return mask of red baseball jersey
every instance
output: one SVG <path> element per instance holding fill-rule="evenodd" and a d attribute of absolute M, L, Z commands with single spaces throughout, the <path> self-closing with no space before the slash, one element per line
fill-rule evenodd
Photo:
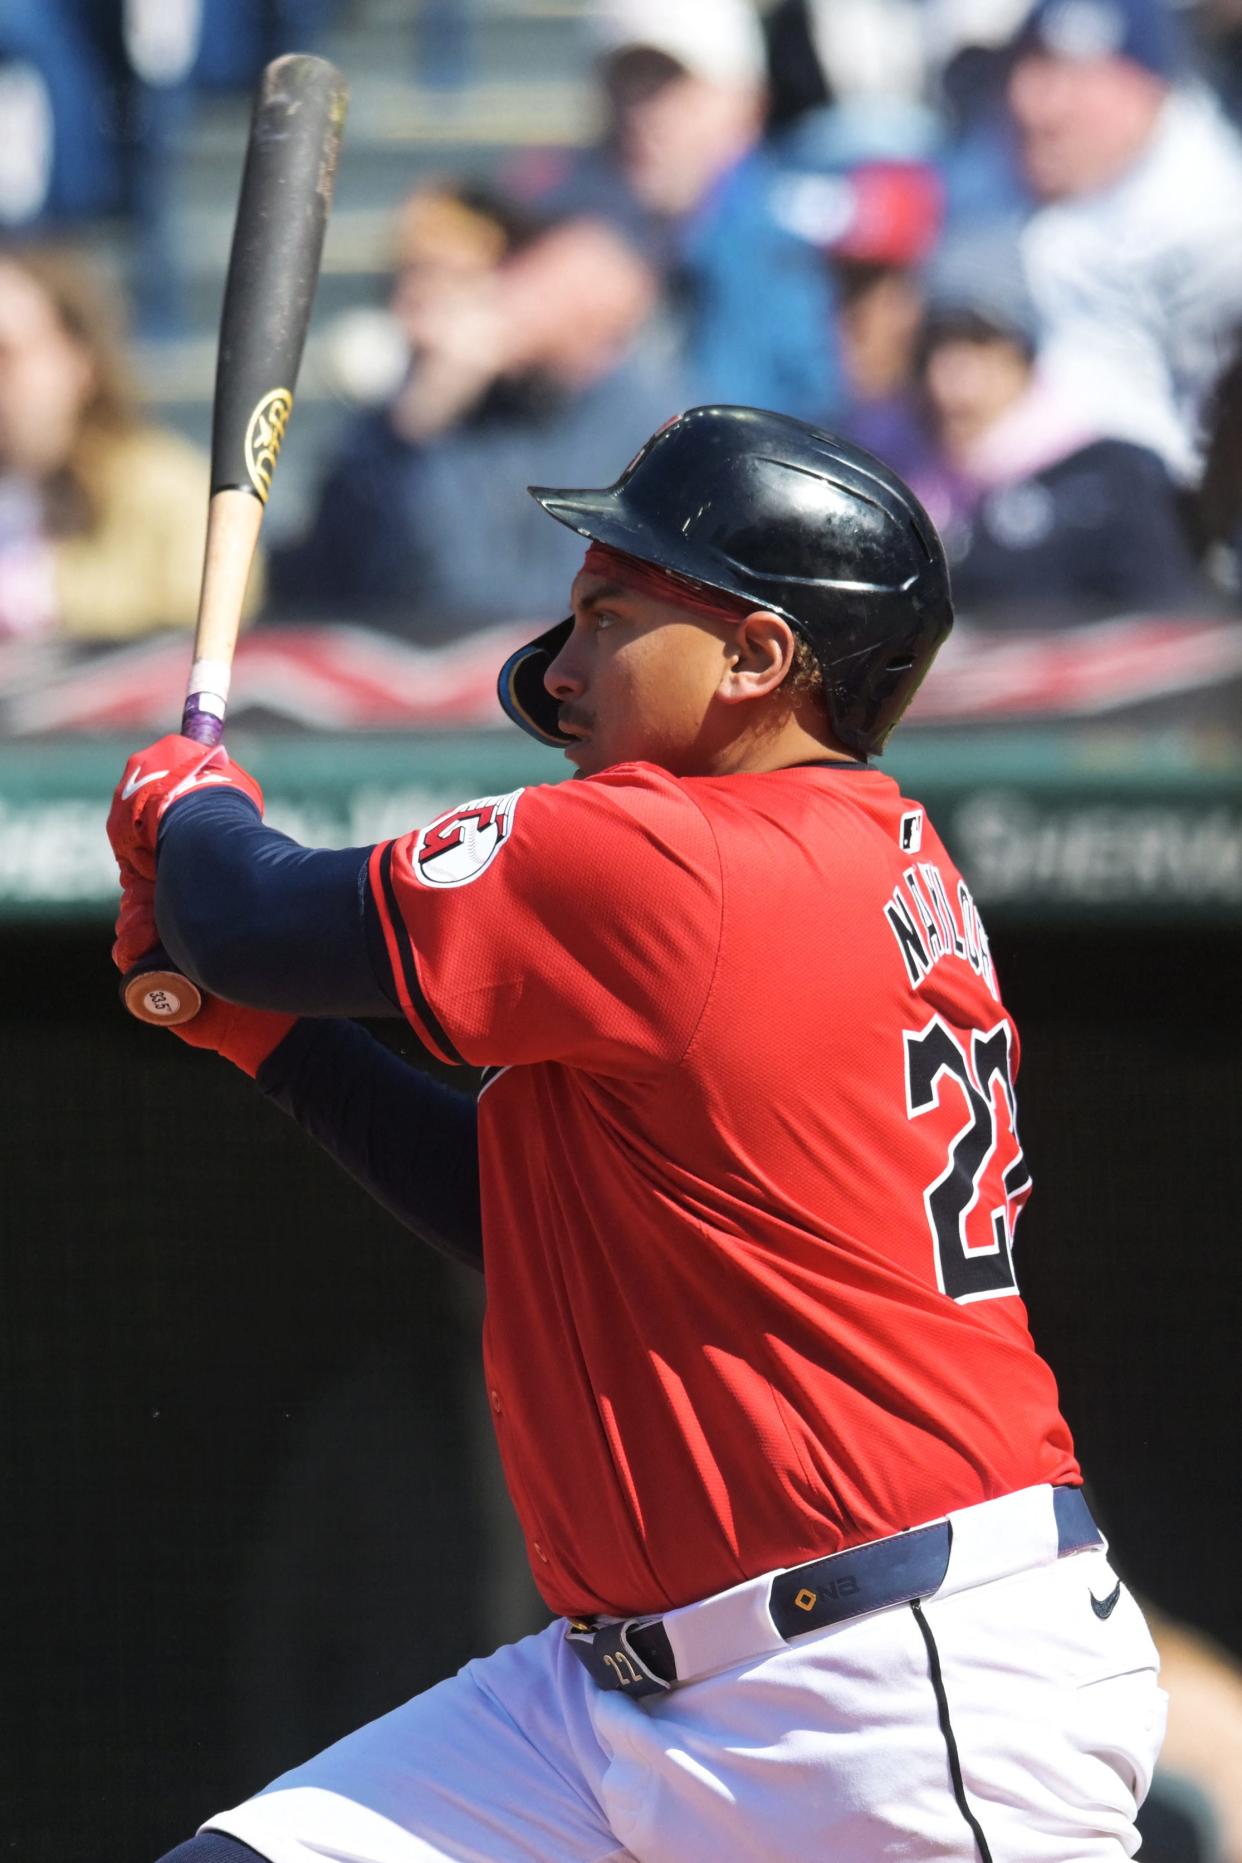
<path fill-rule="evenodd" d="M 371 874 L 397 990 L 410 1021 L 432 1053 L 488 1068 L 479 1103 L 479 1156 L 488 1305 L 484 1360 L 503 1462 L 542 1595 L 561 1614 L 655 1612 L 1031 1484 L 1080 1479 L 1051 1373 L 1034 1349 L 1013 1273 L 1014 1226 L 1030 1187 L 1016 1119 L 1017 1032 L 1000 1001 L 987 939 L 971 896 L 921 809 L 873 768 L 828 764 L 688 780 L 636 763 L 589 778 L 472 802 L 374 852 Z"/>

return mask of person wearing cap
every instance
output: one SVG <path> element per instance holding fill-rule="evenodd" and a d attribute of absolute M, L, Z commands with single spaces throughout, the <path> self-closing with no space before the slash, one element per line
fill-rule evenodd
<path fill-rule="evenodd" d="M 1045 363 L 1075 401 L 1110 430 L 1157 449 L 1179 481 L 1190 484 L 1198 474 L 1202 401 L 1223 362 L 1229 332 L 1242 313 L 1241 142 L 1206 89 L 1194 83 L 1174 13 L 1162 0 L 1038 0 L 1014 41 L 1008 97 L 1028 180 L 1039 202 L 1024 234 L 1023 252 L 1032 293 L 1048 332 Z"/>
<path fill-rule="evenodd" d="M 738 401 L 809 417 L 834 405 L 838 391 L 830 287 L 816 253 L 781 221 L 772 202 L 783 171 L 777 152 L 761 141 L 767 94 L 767 65 L 763 36 L 752 0 L 602 0 L 586 17 L 586 33 L 603 106 L 604 130 L 598 142 L 558 169 L 515 168 L 516 184 L 558 215 L 602 218 L 648 255 L 668 277 L 692 388 L 704 400 Z"/>
<path fill-rule="evenodd" d="M 837 430 L 908 477 L 928 456 L 928 440 L 913 395 L 915 355 L 924 302 L 923 270 L 941 233 L 946 193 L 939 171 L 930 163 L 902 158 L 861 161 L 843 173 L 803 172 L 786 176 L 775 193 L 776 209 L 783 222 L 822 253 L 833 284 L 843 400 L 833 423 Z"/>
<path fill-rule="evenodd" d="M 978 235 L 950 241 L 931 269 L 918 352 L 918 389 L 933 450 L 909 475 L 942 533 L 953 568 L 955 596 L 965 612 L 1032 615 L 1049 611 L 1071 618 L 1120 610 L 1171 608 L 1202 592 L 1192 551 L 1180 520 L 1174 484 L 1157 453 L 1102 429 L 1090 412 L 1072 403 L 1041 364 L 1041 329 L 1013 241 L 1002 235 Z"/>

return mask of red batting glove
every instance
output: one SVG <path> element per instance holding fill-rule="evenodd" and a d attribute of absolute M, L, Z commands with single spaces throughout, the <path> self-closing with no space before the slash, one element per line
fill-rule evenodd
<path fill-rule="evenodd" d="M 202 1007 L 191 1020 L 175 1026 L 171 1032 L 190 1046 L 216 1052 L 253 1078 L 294 1025 L 296 1018 L 288 1014 L 230 1004 L 219 998 L 204 994 Z"/>
<path fill-rule="evenodd" d="M 116 923 L 116 939 L 112 948 L 113 961 L 124 977 L 160 944 L 154 916 L 155 881 L 144 878 L 132 869 L 123 867 L 121 871 L 122 895 Z"/>
<path fill-rule="evenodd" d="M 253 1078 L 296 1021 L 295 1016 L 232 1004 L 205 994 L 199 1012 L 189 1021 L 173 1027 L 170 1031 L 191 1046 L 218 1052 Z M 125 975 L 159 944 L 154 915 L 154 881 L 122 867 L 122 897 L 112 955 L 119 970 Z"/>
<path fill-rule="evenodd" d="M 129 759 L 112 801 L 106 829 L 123 876 L 129 873 L 153 880 L 159 823 L 168 806 L 193 790 L 209 786 L 234 788 L 250 798 L 262 813 L 263 797 L 258 783 L 239 765 L 231 761 L 223 746 L 209 748 L 179 735 L 169 735 Z"/>

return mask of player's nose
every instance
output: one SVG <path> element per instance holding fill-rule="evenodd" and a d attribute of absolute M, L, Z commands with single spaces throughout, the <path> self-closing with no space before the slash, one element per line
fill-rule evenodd
<path fill-rule="evenodd" d="M 576 649 L 576 631 L 570 636 L 549 664 L 544 674 L 544 685 L 549 694 L 560 703 L 580 695 L 585 687 L 585 678 L 580 656 Z"/>

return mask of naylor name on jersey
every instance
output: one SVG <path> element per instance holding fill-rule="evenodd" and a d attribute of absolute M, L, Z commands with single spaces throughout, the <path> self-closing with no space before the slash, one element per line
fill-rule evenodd
<path fill-rule="evenodd" d="M 520 788 L 502 796 L 477 799 L 458 805 L 418 832 L 409 853 L 410 869 L 422 884 L 429 887 L 458 887 L 476 880 L 491 863 L 510 837 L 517 804 L 524 791 Z"/>
<path fill-rule="evenodd" d="M 975 903 L 964 881 L 958 880 L 953 902 L 939 868 L 934 862 L 922 862 L 907 868 L 883 911 L 902 956 L 911 985 L 916 989 L 939 962 L 951 956 L 964 960 L 979 975 L 993 997 L 1000 1000 L 988 939 Z"/>

